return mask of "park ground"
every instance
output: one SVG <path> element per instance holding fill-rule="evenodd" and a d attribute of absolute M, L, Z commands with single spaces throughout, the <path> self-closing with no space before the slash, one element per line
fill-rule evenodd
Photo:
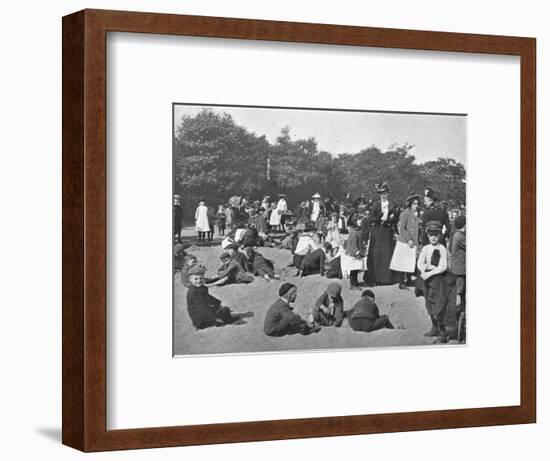
<path fill-rule="evenodd" d="M 392 330 L 381 330 L 369 333 L 352 331 L 345 319 L 342 327 L 324 327 L 320 332 L 307 336 L 296 335 L 274 338 L 265 335 L 263 331 L 264 318 L 269 307 L 278 297 L 279 286 L 285 281 L 291 282 L 299 288 L 294 310 L 297 314 L 306 319 L 310 307 L 322 293 L 328 284 L 334 281 L 341 283 L 345 310 L 351 309 L 360 296 L 361 291 L 349 290 L 349 280 L 328 279 L 317 274 L 298 279 L 295 267 L 287 267 L 291 260 L 290 251 L 263 247 L 257 250 L 275 263 L 276 272 L 280 274 L 282 280 L 268 282 L 257 277 L 252 283 L 209 288 L 210 293 L 219 299 L 235 313 L 246 314 L 242 324 L 196 330 L 193 326 L 187 313 L 186 298 L 186 288 L 182 285 L 179 272 L 174 275 L 174 355 L 181 355 L 260 352 L 356 348 L 420 346 L 433 344 L 433 339 L 422 335 L 430 328 L 431 323 L 424 306 L 424 297 L 415 297 L 414 290 L 400 290 L 396 285 L 373 288 L 381 314 L 388 314 L 393 324 L 404 328 Z M 196 255 L 207 267 L 207 276 L 212 276 L 220 264 L 219 256 L 221 252 L 220 239 L 216 238 L 212 246 L 190 246 L 186 252 Z M 185 232 L 187 241 L 191 243 L 194 232 L 189 227 Z"/>

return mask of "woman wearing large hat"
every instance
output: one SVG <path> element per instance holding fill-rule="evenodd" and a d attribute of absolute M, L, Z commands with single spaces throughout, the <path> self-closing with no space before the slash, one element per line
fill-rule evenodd
<path fill-rule="evenodd" d="M 310 218 L 312 222 L 316 222 L 319 218 L 321 213 L 321 197 L 319 193 L 315 193 L 312 197 L 311 215 Z"/>
<path fill-rule="evenodd" d="M 390 265 L 390 269 L 401 274 L 399 288 L 403 289 L 407 289 L 407 277 L 415 272 L 416 257 L 419 246 L 419 227 L 420 221 L 418 215 L 418 210 L 420 203 L 420 195 L 412 192 L 406 199 L 406 208 L 400 213 L 398 225 L 398 238 Z"/>
<path fill-rule="evenodd" d="M 392 205 L 389 200 L 390 188 L 388 182 L 384 182 L 375 186 L 375 190 L 380 199 L 375 202 L 370 215 L 372 227 L 369 247 L 367 269 L 367 280 L 368 284 L 385 285 L 393 284 L 393 279 L 390 266 L 394 248 L 395 218 L 392 213 Z"/>

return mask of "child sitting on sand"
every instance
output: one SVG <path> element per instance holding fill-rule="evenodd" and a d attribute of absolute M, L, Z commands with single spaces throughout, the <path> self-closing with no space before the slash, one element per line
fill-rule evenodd
<path fill-rule="evenodd" d="M 394 328 L 387 315 L 380 315 L 378 307 L 375 302 L 375 296 L 372 290 L 367 289 L 362 292 L 361 299 L 355 304 L 351 313 L 347 313 L 349 320 L 349 324 L 354 331 L 372 332 L 373 331 L 385 328 L 394 329 Z"/>
<path fill-rule="evenodd" d="M 267 281 L 271 281 L 273 279 L 279 279 L 279 275 L 276 274 L 274 270 L 274 265 L 272 261 L 263 257 L 260 253 L 256 251 L 252 248 L 246 248 L 246 255 L 248 263 L 248 271 L 263 278 Z"/>
<path fill-rule="evenodd" d="M 327 288 L 320 297 L 319 297 L 310 311 L 309 320 L 312 324 L 314 322 L 319 325 L 324 326 L 331 326 L 340 327 L 344 317 L 344 302 L 341 296 L 342 286 L 338 283 L 334 282 L 329 284 Z"/>
<path fill-rule="evenodd" d="M 210 295 L 207 288 L 204 284 L 204 269 L 200 266 L 196 265 L 188 271 L 188 276 L 190 285 L 187 294 L 187 305 L 188 313 L 195 328 L 202 329 L 213 326 L 222 326 L 226 324 L 234 324 L 239 323 L 240 317 L 232 315 L 230 309 L 222 305 L 220 300 Z"/>

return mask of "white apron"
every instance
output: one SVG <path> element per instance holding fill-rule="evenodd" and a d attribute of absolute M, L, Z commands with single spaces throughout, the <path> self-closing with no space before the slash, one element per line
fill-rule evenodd
<path fill-rule="evenodd" d="M 415 269 L 416 259 L 416 247 L 410 248 L 408 243 L 404 243 L 400 241 L 397 241 L 390 264 L 390 269 L 394 271 L 409 273 L 414 273 Z"/>

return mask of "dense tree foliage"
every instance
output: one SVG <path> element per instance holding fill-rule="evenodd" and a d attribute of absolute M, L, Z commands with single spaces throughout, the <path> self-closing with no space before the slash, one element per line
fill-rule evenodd
<path fill-rule="evenodd" d="M 194 206 L 199 198 L 203 197 L 211 203 L 224 203 L 232 195 L 249 196 L 254 199 L 268 193 L 273 197 L 280 192 L 288 194 L 291 205 L 310 197 L 315 192 L 341 200 L 348 191 L 354 198 L 364 192 L 370 198 L 377 182 L 389 181 L 394 202 L 402 202 L 411 190 L 421 194 L 425 186 L 432 185 L 440 189 L 442 200 L 450 200 L 452 205 L 465 202 L 465 167 L 453 159 L 441 157 L 434 161 L 418 163 L 410 152 L 413 146 L 408 144 L 391 146 L 386 152 L 374 145 L 355 153 L 346 153 L 334 156 L 325 151 L 320 151 L 314 138 L 292 140 L 290 127 L 284 127 L 273 145 L 263 136 L 259 136 L 236 124 L 229 114 L 220 115 L 205 109 L 194 117 L 184 116 L 177 124 L 174 142 L 176 189 L 184 198 L 184 203 Z"/>

